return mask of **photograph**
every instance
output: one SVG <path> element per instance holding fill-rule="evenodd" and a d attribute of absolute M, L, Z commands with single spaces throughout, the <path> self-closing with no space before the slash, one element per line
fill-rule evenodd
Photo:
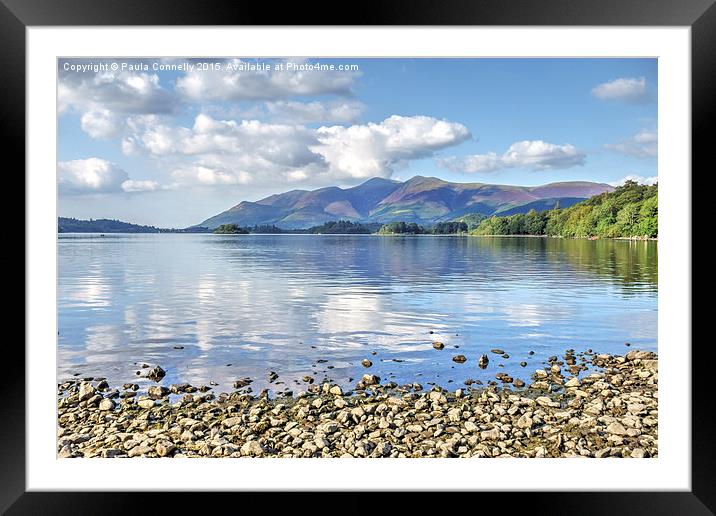
<path fill-rule="evenodd" d="M 57 336 L 45 349 L 56 356 L 56 459 L 89 458 L 535 458 L 654 459 L 659 458 L 658 192 L 659 58 L 653 57 L 461 57 L 161 56 L 153 57 L 56 57 Z"/>

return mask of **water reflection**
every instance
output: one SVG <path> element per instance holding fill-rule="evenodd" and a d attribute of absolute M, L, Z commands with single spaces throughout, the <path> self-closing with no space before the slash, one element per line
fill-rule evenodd
<path fill-rule="evenodd" d="M 500 370 L 518 377 L 525 372 L 517 365 L 523 358 L 535 364 L 570 347 L 623 353 L 625 341 L 646 349 L 656 349 L 657 293 L 657 243 L 527 238 L 408 237 L 280 235 L 164 235 L 117 235 L 101 239 L 80 235 L 62 235 L 59 241 L 59 377 L 77 373 L 108 376 L 114 383 L 135 380 L 138 363 L 159 363 L 169 372 L 166 381 L 220 382 L 220 389 L 229 389 L 234 380 L 247 375 L 258 379 L 254 387 L 264 388 L 266 372 L 273 369 L 282 375 L 277 389 L 298 388 L 293 381 L 309 373 L 318 379 L 329 377 L 347 386 L 350 380 L 364 373 L 359 360 L 371 355 L 375 373 L 399 382 L 420 379 L 444 384 L 494 376 L 494 369 L 483 372 L 475 367 L 476 356 L 496 346 L 510 351 L 511 357 Z M 474 361 L 458 367 L 449 358 L 457 348 Z M 437 353 L 429 343 L 436 338 L 445 343 L 447 349 Z"/>

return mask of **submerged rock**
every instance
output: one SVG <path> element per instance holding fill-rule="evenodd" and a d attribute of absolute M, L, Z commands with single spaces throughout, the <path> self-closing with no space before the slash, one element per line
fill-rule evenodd
<path fill-rule="evenodd" d="M 478 362 L 478 366 L 482 369 L 486 369 L 489 363 L 489 359 L 487 355 L 483 354 L 480 358 Z"/>

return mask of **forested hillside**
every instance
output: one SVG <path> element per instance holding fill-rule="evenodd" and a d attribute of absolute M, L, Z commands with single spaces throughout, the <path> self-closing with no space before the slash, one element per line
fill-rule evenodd
<path fill-rule="evenodd" d="M 484 220 L 471 233 L 477 235 L 541 235 L 571 237 L 646 237 L 653 238 L 658 236 L 658 185 L 641 185 L 628 180 L 623 186 L 618 187 L 612 192 L 603 193 L 567 208 L 537 212 L 533 210 L 525 214 L 519 214 L 503 217 L 494 216 Z"/>

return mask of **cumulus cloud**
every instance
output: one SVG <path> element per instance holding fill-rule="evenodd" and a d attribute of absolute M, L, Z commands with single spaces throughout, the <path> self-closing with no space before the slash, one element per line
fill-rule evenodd
<path fill-rule="evenodd" d="M 177 184 L 227 185 L 232 184 L 248 184 L 256 178 L 266 181 L 278 181 L 328 183 L 338 180 L 378 176 L 389 177 L 394 168 L 410 160 L 431 156 L 433 152 L 461 142 L 470 137 L 470 133 L 463 125 L 423 116 L 404 117 L 392 116 L 382 122 L 363 125 L 321 127 L 315 130 L 302 125 L 267 123 L 255 120 L 218 120 L 206 114 L 199 114 L 191 127 L 169 126 L 152 117 L 134 118 L 127 124 L 136 131 L 124 138 L 123 148 L 126 153 L 146 153 L 161 159 L 180 160 L 172 166 L 172 175 Z"/>
<path fill-rule="evenodd" d="M 652 185 L 658 183 L 658 176 L 645 177 L 638 175 L 628 175 L 617 181 L 609 183 L 612 186 L 616 187 L 624 185 L 628 181 L 632 181 L 636 182 L 640 184 L 648 185 Z"/>
<path fill-rule="evenodd" d="M 116 115 L 110 111 L 105 109 L 96 109 L 84 113 L 81 117 L 81 129 L 94 138 L 101 138 L 105 139 L 115 137 L 119 133 L 120 123 Z"/>
<path fill-rule="evenodd" d="M 81 114 L 81 128 L 93 138 L 110 138 L 116 136 L 122 128 L 125 116 L 133 114 L 160 113 L 170 113 L 174 111 L 176 103 L 174 94 L 161 86 L 158 74 L 126 70 L 113 71 L 107 70 L 96 72 L 92 70 L 83 71 L 65 70 L 62 62 L 59 69 L 57 102 L 59 113 L 74 112 Z M 89 60 L 68 60 L 75 66 Z"/>
<path fill-rule="evenodd" d="M 643 158 L 653 158 L 658 156 L 658 132 L 651 130 L 642 130 L 630 138 L 614 144 L 606 144 L 605 147 L 616 152 L 632 157 Z"/>
<path fill-rule="evenodd" d="M 225 62 L 223 68 L 212 70 L 194 70 L 177 79 L 176 88 L 178 92 L 187 98 L 196 101 L 225 101 L 277 99 L 298 96 L 323 95 L 328 94 L 349 95 L 355 79 L 359 76 L 359 72 L 328 70 L 294 71 L 268 70 L 246 70 L 245 67 L 253 63 L 239 59 L 230 59 Z"/>
<path fill-rule="evenodd" d="M 107 194 L 121 192 L 132 193 L 158 190 L 159 185 L 156 181 L 148 180 L 131 180 L 126 172 L 115 164 L 100 158 L 94 158 L 72 160 L 58 163 L 57 168 L 59 193 L 65 195 Z"/>
<path fill-rule="evenodd" d="M 335 175 L 343 177 L 366 178 L 377 176 L 389 177 L 396 166 L 410 160 L 429 157 L 436 151 L 461 143 L 472 135 L 464 125 L 424 116 L 415 116 L 407 117 L 394 115 L 379 123 L 371 123 L 364 125 L 320 127 L 316 133 L 320 144 L 310 147 L 314 152 L 322 156 Z"/>
<path fill-rule="evenodd" d="M 360 116 L 364 109 L 363 103 L 355 102 L 314 102 L 306 103 L 291 101 L 276 101 L 266 103 L 267 110 L 269 114 L 273 119 L 301 124 L 306 124 L 328 122 L 335 122 L 348 123 L 355 122 Z"/>
<path fill-rule="evenodd" d="M 100 158 L 90 158 L 88 159 L 80 159 L 58 163 L 58 183 L 61 194 L 106 193 L 121 191 L 123 182 L 129 179 L 128 174 L 116 165 Z"/>
<path fill-rule="evenodd" d="M 457 172 L 474 173 L 484 173 L 497 171 L 510 168 L 526 168 L 538 170 L 561 169 L 584 165 L 586 156 L 574 146 L 569 144 L 560 145 L 549 143 L 539 140 L 529 141 L 528 140 L 513 143 L 502 156 L 492 152 L 485 154 L 471 155 L 461 158 L 450 157 L 437 160 L 438 164 L 443 167 Z"/>
<path fill-rule="evenodd" d="M 592 95 L 601 100 L 617 100 L 629 102 L 640 102 L 647 99 L 647 89 L 645 76 L 637 78 L 620 78 L 604 83 L 598 85 L 592 89 Z"/>

